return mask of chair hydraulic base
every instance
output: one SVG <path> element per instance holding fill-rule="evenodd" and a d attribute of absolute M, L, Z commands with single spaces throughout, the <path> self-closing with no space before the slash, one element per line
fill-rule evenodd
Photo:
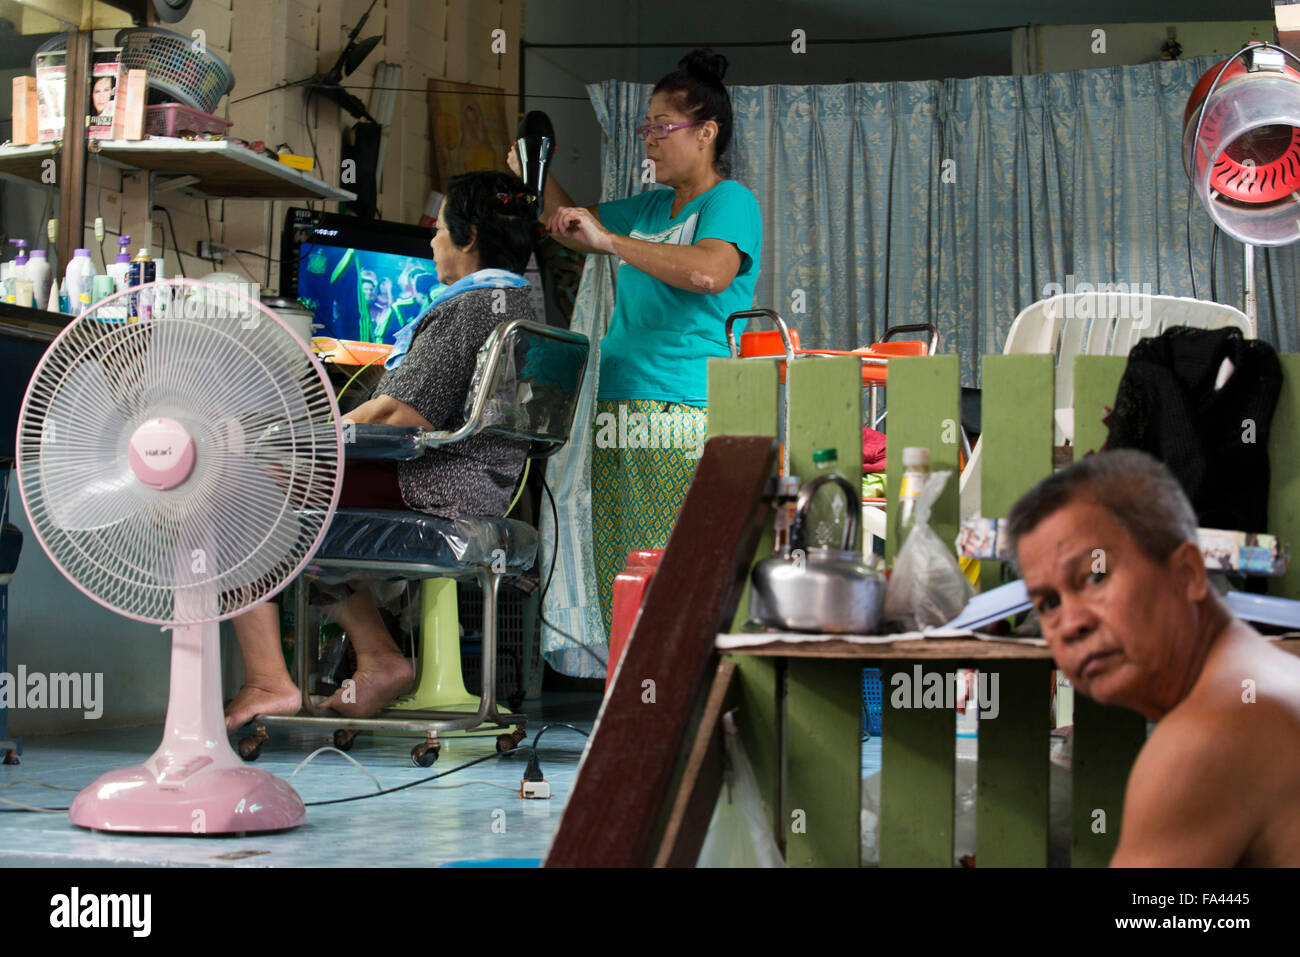
<path fill-rule="evenodd" d="M 474 714 L 480 709 L 481 698 L 468 692 L 464 686 L 461 657 L 457 581 L 447 578 L 430 578 L 421 581 L 421 639 L 415 688 L 392 703 L 386 712 L 444 712 Z M 441 732 L 443 736 L 477 736 L 496 733 L 514 716 L 511 710 L 498 707 L 489 710 L 482 727 Z"/>
<path fill-rule="evenodd" d="M 304 688 L 302 714 L 291 716 L 258 715 L 254 720 L 255 732 L 239 741 L 239 753 L 247 760 L 255 760 L 267 738 L 266 726 L 312 727 L 333 728 L 333 745 L 346 752 L 361 731 L 423 736 L 425 740 L 412 749 L 412 757 L 418 765 L 427 767 L 437 758 L 439 737 L 496 735 L 498 751 L 513 750 L 525 737 L 523 716 L 499 709 L 495 697 L 496 605 L 500 577 L 481 568 L 476 570 L 484 595 L 483 696 L 473 696 L 464 688 L 461 667 L 455 580 L 443 577 L 422 579 L 422 637 L 415 689 L 373 717 L 351 719 L 315 705 L 306 689 L 310 688 L 308 629 L 298 625 L 295 654 L 300 688 Z M 300 624 L 309 620 L 305 588 L 298 588 L 296 619 Z"/>

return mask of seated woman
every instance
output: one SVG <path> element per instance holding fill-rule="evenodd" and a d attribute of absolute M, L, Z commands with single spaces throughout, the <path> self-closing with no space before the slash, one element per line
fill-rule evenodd
<path fill-rule="evenodd" d="M 452 431 L 465 421 L 463 412 L 479 350 L 496 327 L 508 318 L 534 319 L 523 274 L 530 254 L 533 222 L 523 181 L 508 174 L 481 170 L 451 179 L 431 244 L 438 277 L 449 286 L 434 297 L 427 312 L 401 330 L 372 399 L 343 416 L 343 422 L 409 426 Z M 356 463 L 346 465 L 339 507 L 419 510 L 439 517 L 504 516 L 524 465 L 527 444 L 480 433 L 449 446 L 427 450 L 421 458 L 395 465 Z M 369 590 L 363 588 L 326 607 L 326 613 L 345 630 L 356 652 L 355 684 L 334 694 L 324 704 L 343 716 L 364 717 L 380 711 L 412 684 L 412 666 L 388 633 Z M 268 601 L 233 619 L 245 664 L 245 684 L 226 710 L 227 729 L 233 730 L 259 714 L 296 714 L 302 698 L 287 670 L 281 648 L 278 606 Z"/>

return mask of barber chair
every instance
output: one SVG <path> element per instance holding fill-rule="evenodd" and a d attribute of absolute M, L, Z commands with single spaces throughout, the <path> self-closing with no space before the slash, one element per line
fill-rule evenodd
<path fill-rule="evenodd" d="M 360 730 L 422 734 L 425 740 L 411 750 L 417 765 L 430 766 L 440 751 L 439 732 L 497 733 L 498 750 L 510 750 L 523 739 L 524 718 L 501 710 L 496 703 L 496 658 L 498 642 L 498 592 L 501 581 L 520 576 L 535 565 L 539 549 L 537 529 L 520 521 L 494 517 L 445 519 L 418 512 L 338 508 L 325 539 L 302 577 L 327 582 L 366 580 L 421 580 L 421 632 L 414 690 L 377 715 L 366 719 L 345 718 L 312 702 L 317 656 L 305 581 L 297 586 L 294 676 L 303 694 L 301 714 L 294 716 L 257 716 L 254 734 L 239 741 L 241 755 L 255 760 L 271 726 L 334 728 L 334 745 L 347 750 Z M 452 444 L 481 431 L 529 443 L 529 458 L 548 458 L 568 441 L 586 368 L 590 341 L 583 335 L 523 320 L 509 320 L 497 328 L 482 349 L 467 401 L 465 423 L 452 433 L 393 426 L 345 426 L 346 460 L 411 461 L 433 447 Z M 479 697 L 467 693 L 461 675 L 455 579 L 476 579 L 483 592 L 482 685 Z"/>

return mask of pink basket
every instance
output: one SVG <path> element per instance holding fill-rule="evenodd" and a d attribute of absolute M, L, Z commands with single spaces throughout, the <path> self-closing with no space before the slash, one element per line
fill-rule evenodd
<path fill-rule="evenodd" d="M 145 112 L 145 132 L 149 135 L 173 137 L 194 136 L 204 134 L 214 134 L 222 137 L 234 123 L 226 119 L 191 108 L 180 103 L 168 103 L 163 105 L 147 106 Z"/>

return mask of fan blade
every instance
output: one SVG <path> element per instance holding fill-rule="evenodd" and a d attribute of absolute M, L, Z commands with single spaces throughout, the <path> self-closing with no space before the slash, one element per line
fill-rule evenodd
<path fill-rule="evenodd" d="M 286 386 L 301 378 L 301 370 L 296 369 L 278 332 L 265 317 L 253 316 L 258 324 L 245 330 L 235 320 L 213 319 L 209 326 L 199 321 L 173 319 L 153 323 L 144 362 L 145 371 L 140 391 L 146 409 L 182 405 L 204 420 L 233 418 L 250 411 L 292 416 L 299 413 L 303 402 L 300 390 Z M 306 362 L 305 354 L 292 359 Z"/>
<path fill-rule="evenodd" d="M 127 459 L 123 437 L 127 427 L 101 364 L 88 362 L 76 367 L 53 397 L 44 420 L 43 438 L 40 446 L 39 471 L 42 492 L 55 524 L 64 531 L 82 531 L 101 528 L 126 520 L 148 506 L 154 493 L 134 476 Z"/>
<path fill-rule="evenodd" d="M 238 499 L 212 511 L 212 522 L 216 564 L 209 569 L 217 572 L 219 584 L 224 590 L 249 584 L 267 576 L 282 566 L 293 567 L 309 543 L 302 542 L 303 528 L 297 514 L 290 506 L 290 493 L 247 458 L 233 457 L 223 485 L 228 490 L 238 489 Z"/>

